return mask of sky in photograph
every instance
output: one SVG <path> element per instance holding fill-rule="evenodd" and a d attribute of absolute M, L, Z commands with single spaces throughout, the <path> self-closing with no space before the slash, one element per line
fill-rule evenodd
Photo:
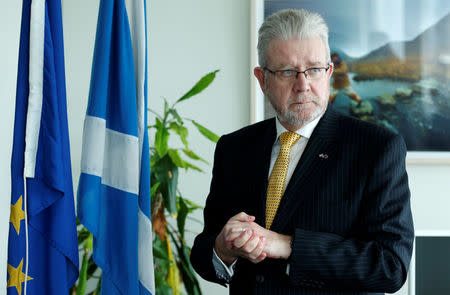
<path fill-rule="evenodd" d="M 265 17 L 279 10 L 287 8 L 305 9 L 319 13 L 325 18 L 330 30 L 330 47 L 344 50 L 350 57 L 360 57 L 381 46 L 393 41 L 408 41 L 413 39 L 445 16 L 450 13 L 450 0 L 444 0 L 321 0 L 265 0 Z"/>

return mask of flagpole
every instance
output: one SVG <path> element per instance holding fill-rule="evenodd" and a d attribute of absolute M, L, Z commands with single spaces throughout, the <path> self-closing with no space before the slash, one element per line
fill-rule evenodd
<path fill-rule="evenodd" d="M 31 2 L 30 20 L 29 61 L 29 91 L 27 111 L 27 118 L 25 136 L 24 169 L 23 179 L 24 179 L 25 238 L 25 270 L 24 295 L 27 295 L 27 288 L 29 264 L 29 238 L 28 234 L 27 185 L 27 177 L 34 178 L 35 173 L 37 149 L 39 138 L 39 131 L 42 112 L 43 92 L 43 85 L 44 73 L 43 75 L 44 61 L 45 19 L 45 0 L 35 0 Z"/>
<path fill-rule="evenodd" d="M 25 221 L 25 274 L 24 291 L 24 295 L 28 294 L 27 293 L 28 263 L 29 248 L 28 229 L 28 219 L 27 200 L 28 196 L 27 193 L 26 172 L 24 172 L 24 201 Z"/>

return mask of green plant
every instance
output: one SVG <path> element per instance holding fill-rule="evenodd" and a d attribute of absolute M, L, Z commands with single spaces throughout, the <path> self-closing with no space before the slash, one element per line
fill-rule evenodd
<path fill-rule="evenodd" d="M 93 295 L 100 294 L 101 278 L 101 274 L 100 270 L 93 260 L 93 235 L 77 220 L 77 231 L 79 251 L 82 253 L 82 261 L 78 280 L 74 286 L 70 289 L 69 294 L 72 295 Z M 97 281 L 95 290 L 88 293 L 84 293 L 86 292 L 87 283 L 89 280 L 93 281 Z"/>
<path fill-rule="evenodd" d="M 150 150 L 151 165 L 152 224 L 156 234 L 153 246 L 155 263 L 156 294 L 180 294 L 183 283 L 188 294 L 202 294 L 199 285 L 189 259 L 191 248 L 185 243 L 185 224 L 189 214 L 200 207 L 182 196 L 178 188 L 178 170 L 181 169 L 203 171 L 192 163 L 198 161 L 207 162 L 190 149 L 187 139 L 188 133 L 185 122 L 190 122 L 204 136 L 213 142 L 217 142 L 218 136 L 194 120 L 186 118 L 182 118 L 176 108 L 179 103 L 187 100 L 207 88 L 214 79 L 218 70 L 204 76 L 184 95 L 171 106 L 164 100 L 164 111 L 162 115 L 152 111 L 156 117 L 155 124 L 148 127 L 155 129 L 155 141 Z M 173 148 L 169 146 L 169 139 L 171 135 L 177 135 L 183 145 L 179 148 Z M 172 251 L 174 245 L 176 251 Z M 182 155 L 189 160 L 183 159 Z"/>
<path fill-rule="evenodd" d="M 150 109 L 148 110 L 155 115 L 155 123 L 147 128 L 155 130 L 154 143 L 150 144 L 151 192 L 152 223 L 154 234 L 153 249 L 155 268 L 155 282 L 157 295 L 171 294 L 180 295 L 183 283 L 188 294 L 193 295 L 202 294 L 194 271 L 190 263 L 189 256 L 191 249 L 185 242 L 185 226 L 187 218 L 202 223 L 188 215 L 194 211 L 202 207 L 183 197 L 178 189 L 178 175 L 179 169 L 203 171 L 192 162 L 207 162 L 190 149 L 188 142 L 188 131 L 185 122 L 189 122 L 205 137 L 213 142 L 217 142 L 218 136 L 194 120 L 181 117 L 176 107 L 180 103 L 187 100 L 201 92 L 211 84 L 219 70 L 204 75 L 191 89 L 171 106 L 164 99 L 164 111 L 162 115 Z M 95 290 L 86 294 L 93 295 L 100 294 L 101 278 L 101 272 L 93 260 L 93 239 L 91 233 L 77 221 L 78 243 L 82 259 L 79 280 L 70 290 L 70 295 L 85 295 L 87 282 L 97 280 Z M 182 142 L 182 148 L 172 148 L 169 143 L 170 136 L 176 134 Z M 183 159 L 182 155 L 189 160 Z"/>

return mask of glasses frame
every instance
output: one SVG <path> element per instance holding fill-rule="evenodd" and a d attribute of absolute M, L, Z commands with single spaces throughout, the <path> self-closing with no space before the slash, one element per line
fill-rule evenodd
<path fill-rule="evenodd" d="M 313 80 L 317 80 L 321 78 L 322 77 L 311 79 L 311 76 L 306 73 L 309 71 L 315 69 L 325 70 L 324 74 L 325 73 L 330 69 L 330 63 L 328 66 L 324 67 L 312 67 L 307 69 L 303 71 L 298 71 L 293 69 L 277 70 L 275 71 L 271 70 L 267 67 L 263 67 L 263 69 L 274 75 L 276 77 L 284 81 L 294 81 L 294 79 L 290 80 L 291 79 L 283 79 L 282 77 L 278 77 L 277 74 L 277 73 L 281 73 L 285 71 L 291 71 L 296 73 L 295 76 L 295 80 L 299 78 L 298 77 L 300 73 L 304 74 L 305 78 L 306 79 L 310 81 Z"/>

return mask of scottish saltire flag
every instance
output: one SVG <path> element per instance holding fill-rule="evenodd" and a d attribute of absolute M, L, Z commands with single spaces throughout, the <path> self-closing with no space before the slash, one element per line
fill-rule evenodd
<path fill-rule="evenodd" d="M 23 0 L 20 42 L 13 144 L 11 167 L 11 178 L 12 186 L 7 269 L 7 295 L 67 294 L 78 277 L 78 252 L 68 133 L 66 102 L 63 38 L 60 0 Z"/>
<path fill-rule="evenodd" d="M 103 295 L 128 294 L 154 294 L 154 282 L 152 244 L 152 231 L 150 217 L 150 184 L 149 151 L 147 129 L 147 104 L 146 5 L 145 0 L 101 0 L 100 2 L 88 106 L 84 125 L 81 173 L 78 191 L 78 217 L 94 236 L 94 259 L 103 272 L 101 289 Z"/>

